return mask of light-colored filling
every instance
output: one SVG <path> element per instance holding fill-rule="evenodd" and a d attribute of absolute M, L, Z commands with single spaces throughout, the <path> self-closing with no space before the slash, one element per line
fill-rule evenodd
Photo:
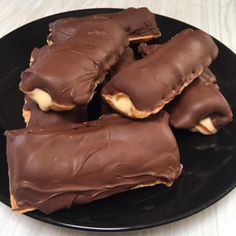
<path fill-rule="evenodd" d="M 203 119 L 199 122 L 199 124 L 194 127 L 194 128 L 190 130 L 194 132 L 199 132 L 205 135 L 209 135 L 214 134 L 218 131 L 217 130 L 213 124 L 211 119 L 212 118 L 208 117 Z"/>
<path fill-rule="evenodd" d="M 30 67 L 33 63 L 34 61 L 34 59 L 31 55 L 29 63 Z"/>
<path fill-rule="evenodd" d="M 59 111 L 65 111 L 73 109 L 77 105 L 73 104 L 60 104 L 52 100 L 51 96 L 46 92 L 38 88 L 35 88 L 35 89 L 29 92 L 27 92 L 23 90 L 22 91 L 30 97 L 33 101 L 37 103 L 41 110 L 46 111 L 50 110 Z"/>
<path fill-rule="evenodd" d="M 50 109 L 52 106 L 52 99 L 50 95 L 46 92 L 38 88 L 35 88 L 34 90 L 29 93 L 31 94 L 29 94 L 32 100 L 37 103 L 41 110 L 46 111 L 50 110 Z"/>
<path fill-rule="evenodd" d="M 48 40 L 47 38 L 47 43 L 49 46 L 53 45 L 53 41 L 52 40 Z"/>
<path fill-rule="evenodd" d="M 119 92 L 113 95 L 102 95 L 104 99 L 109 103 L 112 108 L 122 113 L 123 114 L 132 118 L 144 118 L 150 115 L 150 114 L 154 114 L 161 110 L 164 105 L 159 106 L 155 109 L 152 111 L 141 111 L 135 108 L 135 107 L 128 95 L 122 92 Z"/>
<path fill-rule="evenodd" d="M 112 108 L 122 113 L 123 114 L 132 118 L 140 118 L 140 119 L 148 117 L 149 115 L 158 113 L 161 109 L 177 95 L 181 93 L 183 89 L 189 85 L 196 77 L 190 80 L 189 80 L 182 85 L 178 91 L 174 91 L 173 89 L 172 93 L 175 94 L 170 98 L 168 100 L 164 100 L 163 99 L 162 104 L 159 105 L 154 109 L 150 111 L 146 110 L 145 111 L 141 111 L 136 108 L 131 100 L 128 95 L 122 92 L 118 92 L 118 93 L 112 95 L 106 94 L 102 94 L 103 97 L 108 103 Z M 199 74 L 201 74 L 202 70 L 201 71 L 200 69 Z"/>
<path fill-rule="evenodd" d="M 126 94 L 122 93 L 118 93 L 120 94 L 115 94 L 115 95 L 110 97 L 112 104 L 119 110 L 125 113 L 126 114 L 132 115 L 133 104 L 129 97 Z"/>

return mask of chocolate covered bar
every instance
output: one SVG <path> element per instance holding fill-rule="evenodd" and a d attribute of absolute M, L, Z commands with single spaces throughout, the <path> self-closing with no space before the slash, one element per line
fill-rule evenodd
<path fill-rule="evenodd" d="M 170 124 L 174 127 L 180 129 L 187 129 L 207 135 L 213 134 L 217 132 L 220 128 L 226 125 L 232 121 L 232 117 L 233 115 L 230 107 L 228 103 L 224 97 L 219 90 L 215 75 L 207 68 L 203 71 L 201 75 L 187 87 L 184 91 L 164 108 L 169 112 L 170 116 Z M 159 49 L 162 45 L 149 45 L 142 43 L 139 47 L 138 51 L 144 56 L 150 55 Z"/>
<path fill-rule="evenodd" d="M 218 85 L 214 82 L 216 82 L 215 77 L 209 70 L 206 70 L 178 96 L 169 104 L 167 105 L 166 109 L 170 115 L 170 123 L 173 127 L 181 129 L 188 129 L 192 131 L 199 132 L 203 134 L 208 135 L 216 133 L 219 129 L 223 127 L 232 121 L 233 114 L 230 107 L 228 103 L 224 97 L 219 90 Z"/>
<path fill-rule="evenodd" d="M 144 121 L 133 121 L 115 114 L 102 116 L 99 120 L 81 124 L 70 124 L 62 126 L 40 127 L 29 128 L 5 132 L 7 143 L 7 156 L 9 171 L 11 205 L 14 210 L 21 212 L 37 209 L 47 214 L 63 208 L 69 208 L 77 204 L 82 204 L 107 197 L 114 194 L 137 188 L 159 184 L 170 186 L 180 174 L 182 169 L 179 158 L 178 146 L 169 125 L 168 113 L 164 112 Z"/>
<path fill-rule="evenodd" d="M 83 122 L 87 121 L 87 112 L 85 107 L 83 108 L 77 107 L 69 111 L 63 111 L 59 112 L 51 111 L 45 112 L 40 109 L 36 103 L 32 101 L 29 97 L 25 96 L 25 102 L 22 113 L 27 127 L 46 126 L 56 125 L 60 125 L 68 123 L 76 123 Z"/>
<path fill-rule="evenodd" d="M 56 20 L 55 22 L 49 24 L 49 29 L 50 33 L 48 37 L 48 44 L 50 45 L 54 44 L 55 45 L 61 44 L 70 37 L 77 31 L 80 30 L 80 26 L 81 22 L 85 21 L 89 21 L 95 18 L 102 17 L 107 18 L 113 20 L 120 25 L 121 25 L 126 32 L 130 41 L 146 41 L 160 36 L 161 34 L 156 22 L 154 14 L 150 12 L 147 8 L 143 7 L 144 8 L 129 8 L 119 12 L 114 13 L 100 14 L 90 16 L 82 17 L 73 17 Z"/>
<path fill-rule="evenodd" d="M 83 21 L 80 26 L 80 30 L 67 40 L 63 45 L 51 46 L 45 46 L 40 49 L 35 49 L 32 54 L 31 66 L 22 73 L 21 78 L 20 89 L 26 94 L 35 102 L 36 102 L 43 111 L 53 110 L 57 111 L 70 110 L 76 107 L 77 105 L 82 106 L 87 104 L 91 99 L 97 85 L 103 81 L 107 72 L 118 60 L 120 56 L 128 45 L 127 35 L 121 26 L 108 19 L 100 18 L 96 18 L 89 21 Z"/>
<path fill-rule="evenodd" d="M 135 61 L 115 75 L 105 86 L 102 91 L 102 95 L 105 101 L 111 105 L 114 109 L 127 116 L 134 118 L 144 118 L 150 115 L 158 112 L 187 86 L 202 73 L 202 71 L 210 65 L 213 59 L 215 59 L 218 53 L 218 49 L 211 37 L 207 34 L 200 30 L 195 30 L 187 29 L 178 34 L 166 43 L 161 46 L 157 51 L 142 59 Z"/>

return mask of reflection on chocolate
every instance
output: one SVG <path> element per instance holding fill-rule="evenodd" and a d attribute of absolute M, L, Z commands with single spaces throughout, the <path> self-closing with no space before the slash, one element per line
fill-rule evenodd
<path fill-rule="evenodd" d="M 96 18 L 89 21 L 83 21 L 80 25 L 80 31 L 77 32 L 62 45 L 54 46 L 46 46 L 41 49 L 37 49 L 33 51 L 32 57 L 36 56 L 33 60 L 31 67 L 24 71 L 21 76 L 20 89 L 27 94 L 42 107 L 35 97 L 37 95 L 32 95 L 34 89 L 39 89 L 45 92 L 50 96 L 47 101 L 51 99 L 51 104 L 47 105 L 43 110 L 69 110 L 73 108 L 77 105 L 84 105 L 88 103 L 92 97 L 96 85 L 103 80 L 108 69 L 117 62 L 124 49 L 128 44 L 127 36 L 124 31 L 119 25 L 108 19 L 104 18 Z"/>
<path fill-rule="evenodd" d="M 151 113 L 159 107 L 160 109 L 182 91 L 182 89 L 200 75 L 203 70 L 210 65 L 213 59 L 215 59 L 218 53 L 218 49 L 211 37 L 202 31 L 187 29 L 178 34 L 169 41 L 161 46 L 159 50 L 144 58 L 133 62 L 126 68 L 115 75 L 105 86 L 102 91 L 103 96 L 107 101 L 106 97 L 122 93 L 128 96 L 137 110 L 149 114 Z"/>
<path fill-rule="evenodd" d="M 119 12 L 113 13 L 101 14 L 83 17 L 73 17 L 56 20 L 55 22 L 49 24 L 49 29 L 51 33 L 50 33 L 48 37 L 48 41 L 56 45 L 61 44 L 67 39 L 73 35 L 76 31 L 80 30 L 80 26 L 81 22 L 85 21 L 89 21 L 92 19 L 100 17 L 111 19 L 117 23 L 121 25 L 126 32 L 129 37 L 133 38 L 140 37 L 141 40 L 143 36 L 150 36 L 150 40 L 153 37 L 159 37 L 161 34 L 155 19 L 155 15 L 148 10 L 149 9 L 142 7 L 144 8 L 129 8 Z"/>
<path fill-rule="evenodd" d="M 68 111 L 57 112 L 53 111 L 43 112 L 27 95 L 25 98 L 25 103 L 23 109 L 23 116 L 25 117 L 25 121 L 28 120 L 26 123 L 27 123 L 27 127 L 31 127 L 30 128 L 38 126 L 43 126 L 60 125 L 70 123 L 76 123 L 83 122 L 87 121 L 87 110 L 86 108 L 82 108 L 76 107 L 75 109 Z"/>
<path fill-rule="evenodd" d="M 160 183 L 170 186 L 181 173 L 182 167 L 179 161 L 179 153 L 177 144 L 168 124 L 168 114 L 164 112 L 158 116 L 142 121 L 133 121 L 119 116 L 115 114 L 102 116 L 99 120 L 86 123 L 60 126 L 28 128 L 6 132 L 7 140 L 7 154 L 9 170 L 11 202 L 14 209 L 20 211 L 26 211 L 34 209 L 38 209 L 46 213 L 50 213 L 63 208 L 69 208 L 74 205 L 86 203 L 103 198 L 138 187 L 150 186 Z"/>

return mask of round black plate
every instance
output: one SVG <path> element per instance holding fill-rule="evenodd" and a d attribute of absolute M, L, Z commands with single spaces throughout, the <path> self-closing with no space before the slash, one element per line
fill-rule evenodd
<path fill-rule="evenodd" d="M 235 134 L 236 130 L 236 125 L 234 121 L 216 135 L 206 136 L 186 131 L 174 131 L 180 148 L 181 158 L 184 168 L 182 175 L 170 189 L 164 186 L 157 186 L 135 190 L 113 196 L 109 198 L 81 206 L 76 206 L 69 210 L 62 210 L 49 215 L 48 216 L 38 211 L 27 213 L 27 215 L 39 220 L 58 225 L 87 230 L 116 231 L 141 229 L 160 225 L 178 220 L 191 215 L 209 206 L 221 198 L 236 186 L 236 158 L 235 154 L 236 144 Z M 0 40 L 0 59 L 1 63 L 0 72 L 0 170 L 0 200 L 9 206 L 9 192 L 6 157 L 5 139 L 3 135 L 4 129 L 15 129 L 24 127 L 21 111 L 23 103 L 23 95 L 17 90 L 21 71 L 27 67 L 31 50 L 35 47 L 39 47 L 45 44 L 45 40 L 48 33 L 48 23 L 60 18 L 74 16 L 83 16 L 97 13 L 114 12 L 119 9 L 90 9 L 63 13 L 41 19 L 21 27 L 7 35 Z M 235 54 L 216 39 L 219 50 L 218 59 L 212 64 L 211 68 L 216 75 L 222 92 L 228 100 L 234 112 L 236 107 L 236 58 Z M 194 27 L 170 18 L 158 15 L 157 19 L 163 36 L 152 43 L 165 42 L 172 36 L 184 29 Z"/>

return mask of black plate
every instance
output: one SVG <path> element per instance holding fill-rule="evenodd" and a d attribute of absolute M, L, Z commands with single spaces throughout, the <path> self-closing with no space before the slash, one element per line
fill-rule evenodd
<path fill-rule="evenodd" d="M 69 210 L 62 210 L 48 216 L 38 211 L 27 213 L 30 217 L 53 224 L 87 230 L 116 231 L 141 229 L 160 225 L 178 220 L 200 211 L 214 203 L 225 195 L 236 186 L 236 158 L 235 154 L 236 142 L 235 136 L 236 130 L 236 124 L 233 122 L 217 134 L 212 136 L 205 136 L 185 131 L 175 131 L 181 154 L 181 160 L 184 166 L 183 174 L 172 187 L 158 186 L 135 190 L 124 193 L 102 200 L 82 206 L 76 206 Z M 44 44 L 48 31 L 48 23 L 62 17 L 83 16 L 97 13 L 114 12 L 119 9 L 90 9 L 63 13 L 41 19 L 21 27 L 7 35 L 0 40 L 0 59 L 1 63 L 0 74 L 0 168 L 0 200 L 9 206 L 9 197 L 7 167 L 5 149 L 5 138 L 3 134 L 4 130 L 20 128 L 24 126 L 23 120 L 21 116 L 21 110 L 23 102 L 23 95 L 17 90 L 21 71 L 27 67 L 31 50 Z M 219 57 L 213 64 L 211 68 L 217 76 L 219 84 L 223 93 L 230 103 L 234 112 L 236 107 L 236 55 L 221 43 L 216 40 L 219 50 Z M 152 42 L 164 42 L 178 32 L 186 28 L 194 27 L 170 18 L 158 15 L 157 20 L 163 34 L 161 38 Z"/>

